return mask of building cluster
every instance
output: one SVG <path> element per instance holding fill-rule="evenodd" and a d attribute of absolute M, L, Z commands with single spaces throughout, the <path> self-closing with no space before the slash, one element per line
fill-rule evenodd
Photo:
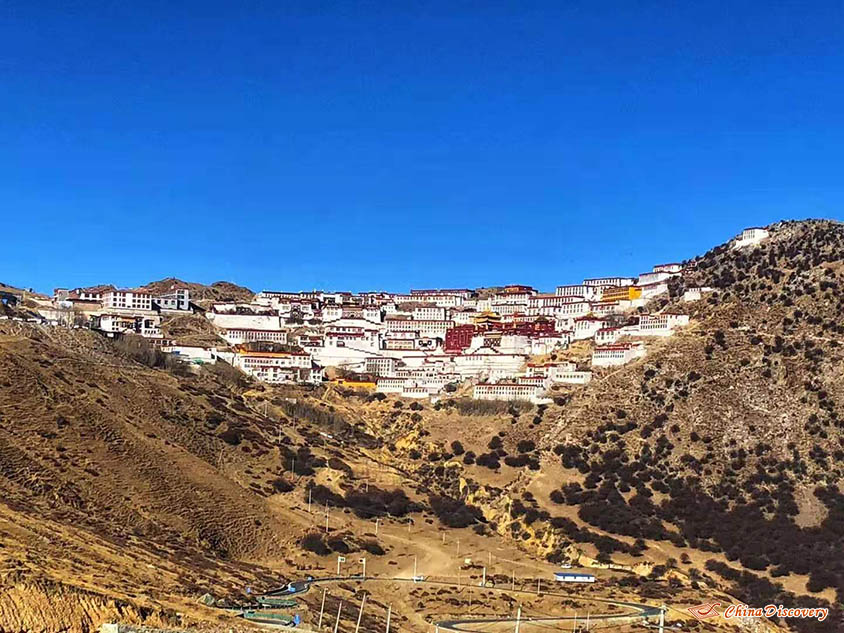
<path fill-rule="evenodd" d="M 624 365 L 646 354 L 646 340 L 668 336 L 689 322 L 688 316 L 667 311 L 646 312 L 650 300 L 667 294 L 670 279 L 683 273 L 683 264 L 661 264 L 635 277 L 619 276 L 584 279 L 582 283 L 557 286 L 555 293 L 544 293 L 524 284 L 488 289 L 418 289 L 405 293 L 378 292 L 262 291 L 248 303 L 216 303 L 203 312 L 227 345 L 214 349 L 173 344 L 163 339 L 160 322 L 168 315 L 194 312 L 188 288 L 176 285 L 160 293 L 145 288 L 119 289 L 109 286 L 55 290 L 52 304 L 53 316 L 84 314 L 87 324 L 111 336 L 133 333 L 156 341 L 164 350 L 196 363 L 211 363 L 221 359 L 266 383 L 322 383 L 330 367 L 339 384 L 361 386 L 407 398 L 429 398 L 461 390 L 479 399 L 545 401 L 555 384 L 584 385 L 592 380 L 592 369 Z M 591 367 L 579 367 L 570 361 L 548 360 L 578 341 L 590 342 Z M 764 228 L 749 228 L 732 241 L 734 249 L 753 245 L 769 236 Z M 685 289 L 684 301 L 698 301 L 712 289 L 697 287 Z"/>
<path fill-rule="evenodd" d="M 151 339 L 162 339 L 161 325 L 162 317 L 168 314 L 190 313 L 192 309 L 188 288 L 175 285 L 161 293 L 144 288 L 120 289 L 110 286 L 101 286 L 73 289 L 55 288 L 52 307 L 42 311 L 58 321 L 70 321 L 76 318 L 83 318 L 85 323 L 111 336 L 132 333 Z"/>
<path fill-rule="evenodd" d="M 675 329 L 688 323 L 687 315 L 641 312 L 650 300 L 668 292 L 668 279 L 682 273 L 682 264 L 664 264 L 635 277 L 586 278 L 581 284 L 559 286 L 554 293 L 543 293 L 523 284 L 476 291 L 464 288 L 412 290 L 408 293 L 372 292 L 299 292 L 261 291 L 251 303 L 221 303 L 212 305 L 206 315 L 234 351 L 233 364 L 267 382 L 317 382 L 323 379 L 323 368 L 331 368 L 343 379 L 339 384 L 361 386 L 407 398 L 430 398 L 467 388 L 476 399 L 544 401 L 554 384 L 586 385 L 592 378 L 591 367 L 577 367 L 573 362 L 546 360 L 578 341 L 594 342 L 593 367 L 621 365 L 645 354 L 642 339 L 670 335 Z M 276 345 L 272 351 L 255 346 L 260 343 Z"/>
<path fill-rule="evenodd" d="M 193 363 L 213 363 L 221 359 L 266 383 L 322 383 L 328 367 L 344 379 L 341 384 L 356 385 L 407 398 L 431 398 L 466 386 L 477 399 L 544 401 L 554 384 L 586 385 L 592 378 L 591 368 L 578 368 L 573 362 L 536 359 L 548 358 L 577 341 L 593 341 L 592 366 L 603 367 L 624 364 L 646 353 L 641 338 L 670 335 L 676 327 L 688 324 L 688 316 L 669 313 L 650 314 L 640 311 L 650 299 L 668 292 L 668 279 L 683 272 L 681 264 L 666 264 L 635 277 L 586 278 L 581 284 L 559 286 L 554 293 L 542 293 L 527 285 L 513 285 L 477 291 L 466 289 L 419 289 L 406 294 L 385 292 L 261 292 L 249 303 L 214 303 L 204 313 L 227 345 L 212 349 L 173 344 L 162 337 L 161 322 L 167 315 L 194 312 L 188 288 L 175 286 L 162 293 L 143 288 L 119 289 L 108 286 L 56 290 L 52 301 L 56 309 L 84 315 L 91 327 L 111 336 L 134 334 L 149 338 L 166 351 Z"/>

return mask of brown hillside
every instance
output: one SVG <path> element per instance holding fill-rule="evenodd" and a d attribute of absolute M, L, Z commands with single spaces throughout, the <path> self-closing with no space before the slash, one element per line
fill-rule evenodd
<path fill-rule="evenodd" d="M 242 399 L 212 376 L 179 379 L 162 370 L 149 369 L 122 357 L 107 341 L 90 332 L 38 328 L 7 322 L 0 337 L 0 508 L 0 542 L 0 567 L 15 571 L 18 584 L 47 578 L 55 582 L 67 581 L 124 599 L 146 595 L 156 582 L 174 597 L 193 594 L 219 572 L 230 579 L 222 583 L 247 582 L 268 572 L 235 563 L 236 559 L 281 558 L 291 531 L 269 507 L 264 495 L 251 493 L 252 478 L 243 471 L 245 450 L 254 469 L 269 468 L 269 454 L 277 449 L 265 438 L 266 422 L 246 408 Z M 150 574 L 116 573 L 133 562 L 150 564 Z M 20 545 L 26 546 L 27 557 L 20 558 Z"/>
<path fill-rule="evenodd" d="M 495 520 L 497 532 L 555 560 L 570 554 L 567 544 L 592 543 L 584 550 L 607 560 L 668 562 L 684 553 L 690 560 L 680 568 L 690 578 L 708 577 L 749 603 L 838 604 L 844 597 L 844 567 L 838 551 L 844 539 L 844 419 L 844 321 L 844 267 L 844 227 L 836 222 L 814 221 L 774 224 L 771 238 L 757 246 L 735 251 L 722 246 L 691 262 L 692 270 L 671 288 L 673 297 L 661 306 L 691 313 L 693 323 L 671 339 L 648 341 L 648 356 L 627 367 L 599 370 L 588 387 L 561 389 L 553 406 L 524 409 L 449 400 L 421 413 L 419 421 L 393 412 L 370 421 L 409 441 L 400 443 L 420 479 L 463 490 Z M 713 286 L 717 291 L 694 304 L 679 301 L 684 286 Z M 803 630 L 838 630 L 835 621 L 793 623 Z M 466 454 L 451 460 L 455 439 Z"/>
<path fill-rule="evenodd" d="M 225 281 L 218 281 L 208 285 L 183 281 L 173 277 L 147 283 L 143 286 L 154 292 L 166 292 L 174 286 L 186 287 L 190 290 L 192 302 L 204 308 L 208 308 L 213 302 L 250 302 L 255 294 L 247 288 Z"/>
<path fill-rule="evenodd" d="M 669 605 L 688 630 L 734 630 L 693 621 L 683 607 L 713 600 L 754 603 L 823 604 L 837 610 L 844 595 L 842 459 L 842 270 L 844 231 L 839 223 L 809 222 L 775 224 L 771 239 L 743 251 L 718 248 L 697 259 L 662 307 L 690 312 L 693 323 L 671 339 L 648 341 L 648 356 L 626 367 L 597 371 L 592 385 L 558 390 L 550 406 L 477 402 L 458 397 L 431 405 L 335 388 L 269 387 L 253 384 L 225 365 L 194 369 L 168 364 L 141 344 L 115 344 L 91 332 L 0 321 L 0 630 L 87 631 L 110 619 L 164 626 L 208 625 L 232 628 L 232 614 L 198 605 L 204 592 L 229 601 L 248 601 L 245 587 L 277 587 L 285 578 L 334 573 L 336 554 L 349 555 L 349 566 L 366 554 L 369 572 L 382 577 L 411 574 L 417 563 L 439 579 L 479 579 L 481 560 L 499 588 L 509 582 L 533 588 L 563 560 L 590 567 L 600 580 L 589 592 Z M 373 612 L 364 617 L 365 627 L 383 631 L 385 606 L 392 602 L 395 630 L 426 631 L 437 617 L 513 609 L 506 600 L 451 590 L 385 585 L 371 585 Z M 796 631 L 839 631 L 840 611 L 825 622 L 789 622 Z M 715 286 L 699 303 L 680 302 L 684 286 Z M 328 602 L 360 600 L 355 587 L 343 587 Z M 319 596 L 303 598 L 303 612 L 311 627 Z M 581 590 L 563 607 L 583 613 Z M 562 608 L 536 600 L 536 612 Z M 350 615 L 339 629 L 355 630 Z"/>

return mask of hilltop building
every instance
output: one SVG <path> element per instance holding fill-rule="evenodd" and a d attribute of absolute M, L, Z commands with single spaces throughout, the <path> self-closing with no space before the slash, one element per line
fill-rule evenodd
<path fill-rule="evenodd" d="M 769 236 L 770 232 L 766 229 L 761 227 L 749 227 L 751 228 L 744 229 L 740 235 L 733 240 L 732 248 L 740 248 L 752 245 L 757 244 Z"/>

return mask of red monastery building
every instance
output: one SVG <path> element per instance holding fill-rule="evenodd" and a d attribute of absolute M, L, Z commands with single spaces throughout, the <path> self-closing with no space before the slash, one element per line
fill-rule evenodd
<path fill-rule="evenodd" d="M 470 323 L 465 325 L 460 325 L 450 328 L 446 333 L 444 347 L 446 352 L 459 353 L 470 346 L 473 337 L 476 331 L 476 327 Z"/>

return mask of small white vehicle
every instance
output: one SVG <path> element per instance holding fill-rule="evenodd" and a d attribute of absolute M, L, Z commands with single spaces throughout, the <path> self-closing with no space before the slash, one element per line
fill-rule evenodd
<path fill-rule="evenodd" d="M 423 575 L 416 575 L 412 577 L 412 581 L 415 583 L 421 582 L 425 581 L 426 577 Z"/>
<path fill-rule="evenodd" d="M 563 569 L 570 569 L 572 568 L 572 564 L 570 563 L 564 563 L 559 566 Z"/>

